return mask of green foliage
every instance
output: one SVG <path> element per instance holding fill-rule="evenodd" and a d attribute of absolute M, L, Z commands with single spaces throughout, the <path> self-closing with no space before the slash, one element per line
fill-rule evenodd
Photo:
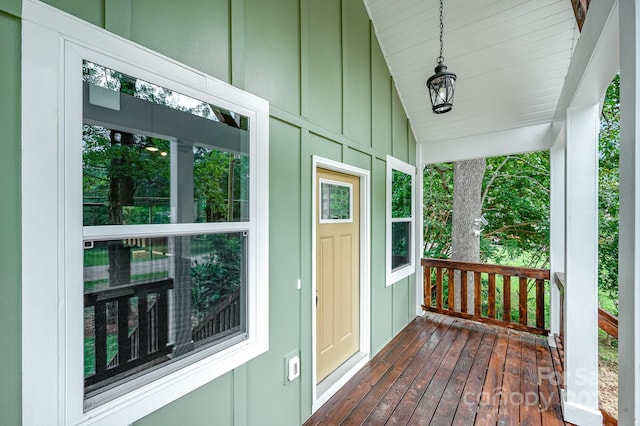
<path fill-rule="evenodd" d="M 192 276 L 192 303 L 193 315 L 197 320 L 201 320 L 214 310 L 218 304 L 222 302 L 225 297 L 229 297 L 240 289 L 242 268 L 243 237 L 233 234 L 217 234 L 200 237 L 198 250 L 205 250 L 207 254 L 194 261 L 191 272 Z"/>
<path fill-rule="evenodd" d="M 434 258 L 449 258 L 451 253 L 453 196 L 453 163 L 445 163 L 443 164 L 427 165 L 423 171 L 424 189 L 423 218 L 424 216 L 423 252 L 425 257 Z"/>
<path fill-rule="evenodd" d="M 528 266 L 540 266 L 548 263 L 549 241 L 549 215 L 550 173 L 549 154 L 543 152 L 488 158 L 485 175 L 483 181 L 482 212 L 488 222 L 480 236 L 481 259 L 485 261 L 489 258 L 502 263 L 509 263 L 509 258 L 520 257 L 527 253 L 533 253 L 537 255 L 528 259 Z M 424 216 L 425 220 L 424 239 L 424 253 L 425 257 L 449 258 L 451 250 L 451 235 L 453 192 L 453 163 L 428 165 L 424 171 L 425 192 L 424 197 Z"/>
<path fill-rule="evenodd" d="M 480 242 L 482 261 L 489 259 L 494 263 L 504 264 L 517 263 L 522 266 L 541 267 L 548 263 L 549 244 L 550 168 L 548 151 L 488 159 L 483 184 L 483 212 L 489 224 L 482 230 Z M 600 128 L 599 151 L 599 286 L 601 303 L 608 305 L 612 313 L 617 314 L 618 282 L 618 250 L 620 114 L 620 78 L 618 74 L 608 88 L 603 106 Z M 425 257 L 450 258 L 453 190 L 453 163 L 428 165 L 424 170 L 424 253 Z"/>
<path fill-rule="evenodd" d="M 599 286 L 601 295 L 614 300 L 618 298 L 618 243 L 619 191 L 619 156 L 620 114 L 620 94 L 619 90 L 620 78 L 618 74 L 609 86 L 605 97 L 600 124 L 599 153 L 599 238 L 598 246 L 599 250 Z M 610 312 L 617 315 L 617 307 Z"/>
<path fill-rule="evenodd" d="M 408 174 L 394 169 L 392 175 L 392 218 L 407 218 L 411 217 L 411 207 L 412 203 L 411 182 L 412 177 Z"/>

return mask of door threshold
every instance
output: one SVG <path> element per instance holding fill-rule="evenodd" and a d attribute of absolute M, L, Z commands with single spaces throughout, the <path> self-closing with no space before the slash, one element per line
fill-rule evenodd
<path fill-rule="evenodd" d="M 369 360 L 367 354 L 359 351 L 354 354 L 324 379 L 316 385 L 316 399 L 312 406 L 312 412 L 314 412 L 322 406 L 364 366 Z"/>

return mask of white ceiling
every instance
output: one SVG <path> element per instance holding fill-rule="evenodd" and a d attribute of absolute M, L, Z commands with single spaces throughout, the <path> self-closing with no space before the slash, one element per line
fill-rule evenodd
<path fill-rule="evenodd" d="M 553 118 L 577 38 L 579 34 L 570 0 L 444 0 L 444 62 L 457 76 L 453 111 L 438 115 L 432 113 L 425 83 L 428 77 L 433 74 L 439 52 L 439 0 L 364 0 L 392 75 L 415 134 L 418 143 L 432 143 L 551 122 Z"/>

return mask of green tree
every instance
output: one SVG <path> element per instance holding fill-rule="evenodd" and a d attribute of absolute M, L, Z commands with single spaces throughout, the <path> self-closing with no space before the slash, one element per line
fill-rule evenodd
<path fill-rule="evenodd" d="M 549 199 L 550 169 L 548 152 L 531 153 L 488 158 L 482 184 L 482 213 L 487 221 L 480 235 L 480 257 L 483 262 L 490 258 L 493 262 L 507 263 L 511 259 L 531 255 L 524 260 L 530 266 L 542 266 L 548 263 L 549 243 Z M 451 256 L 454 181 L 453 174 L 453 163 L 428 165 L 423 172 L 425 186 L 424 199 L 424 253 L 425 257 L 447 258 Z M 474 237 L 470 229 L 469 236 Z"/>
<path fill-rule="evenodd" d="M 618 74 L 608 87 L 604 101 L 600 125 L 599 150 L 599 255 L 599 289 L 605 293 L 610 299 L 616 300 L 618 296 L 618 241 L 619 185 L 619 164 L 620 100 L 620 78 Z"/>

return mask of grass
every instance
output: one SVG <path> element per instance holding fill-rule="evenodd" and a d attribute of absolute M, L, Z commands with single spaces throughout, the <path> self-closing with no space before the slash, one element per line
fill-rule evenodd
<path fill-rule="evenodd" d="M 95 374 L 95 337 L 84 337 L 84 377 L 88 377 Z M 107 363 L 118 353 L 118 335 L 115 333 L 107 335 Z"/>
<path fill-rule="evenodd" d="M 105 266 L 109 264 L 109 255 L 106 247 L 97 247 L 84 251 L 84 267 L 99 266 Z M 166 246 L 160 247 L 153 247 L 153 251 L 148 248 L 143 248 L 132 250 L 132 262 L 137 262 L 148 261 L 156 259 L 166 258 Z"/>

